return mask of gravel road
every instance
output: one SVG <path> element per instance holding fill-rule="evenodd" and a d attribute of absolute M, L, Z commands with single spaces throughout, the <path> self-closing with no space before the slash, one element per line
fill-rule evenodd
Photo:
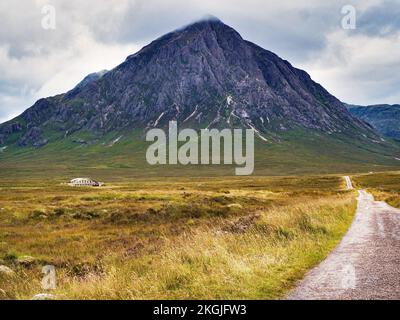
<path fill-rule="evenodd" d="M 352 183 L 351 178 L 349 176 L 345 176 L 344 178 L 346 183 L 347 189 L 350 190 L 354 189 Z"/>
<path fill-rule="evenodd" d="M 374 197 L 365 191 L 359 191 L 358 206 L 356 216 L 349 230 L 337 248 L 319 265 L 311 270 L 287 298 L 291 300 L 314 300 L 385 299 L 400 299 L 400 210 L 392 207 L 384 202 L 374 201 Z M 352 188 L 351 184 L 347 184 L 348 188 Z"/>

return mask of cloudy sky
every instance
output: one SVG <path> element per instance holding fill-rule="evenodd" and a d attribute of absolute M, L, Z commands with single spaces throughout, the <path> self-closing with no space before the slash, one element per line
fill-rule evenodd
<path fill-rule="evenodd" d="M 1 0 L 0 5 L 0 123 L 17 115 L 30 106 L 39 98 L 54 95 L 69 90 L 87 74 L 104 69 L 111 69 L 152 40 L 168 32 L 197 20 L 208 14 L 214 15 L 237 30 L 244 38 L 254 42 L 288 60 L 295 66 L 304 69 L 318 82 L 343 101 L 356 104 L 400 103 L 400 17 L 400 0 L 217 0 L 135 0 Z M 342 22 L 344 16 L 342 9 L 346 4 L 356 8 L 356 29 L 343 29 Z M 55 8 L 55 29 L 42 28 L 48 26 L 48 5 Z"/>

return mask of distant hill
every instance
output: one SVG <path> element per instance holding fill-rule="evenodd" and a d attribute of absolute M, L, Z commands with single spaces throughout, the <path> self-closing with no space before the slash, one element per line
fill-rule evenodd
<path fill-rule="evenodd" d="M 373 126 L 378 132 L 385 136 L 393 138 L 400 140 L 400 105 L 396 104 L 396 105 L 381 104 L 383 105 L 358 106 L 360 105 L 347 105 L 350 112 L 355 116 L 362 120 L 367 122 Z"/>

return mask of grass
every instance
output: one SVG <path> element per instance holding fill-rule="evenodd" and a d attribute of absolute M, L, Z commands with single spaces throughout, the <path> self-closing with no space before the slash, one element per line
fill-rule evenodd
<path fill-rule="evenodd" d="M 360 188 L 366 189 L 373 194 L 376 200 L 381 201 L 385 201 L 392 206 L 400 208 L 400 172 L 388 172 L 386 173 L 373 173 L 356 176 L 353 179 L 357 187 Z"/>
<path fill-rule="evenodd" d="M 146 161 L 146 150 L 151 143 L 144 142 L 144 132 L 116 132 L 100 137 L 90 137 L 89 133 L 79 132 L 60 140 L 56 137 L 50 137 L 51 143 L 41 148 L 21 148 L 10 144 L 6 150 L 0 153 L 0 181 L 9 179 L 13 183 L 17 182 L 26 183 L 28 179 L 40 180 L 43 176 L 43 170 L 47 171 L 45 179 L 65 180 L 70 177 L 86 175 L 107 181 L 118 182 L 128 182 L 138 178 L 176 177 L 229 176 L 233 175 L 236 166 L 230 165 L 217 165 L 185 166 L 179 165 L 157 166 L 149 166 Z M 383 171 L 398 170 L 400 163 L 395 157 L 399 149 L 399 144 L 389 140 L 385 143 L 366 141 L 356 133 L 351 137 L 339 134 L 325 135 L 318 132 L 299 130 L 291 130 L 281 134 L 279 140 L 275 139 L 267 142 L 256 139 L 255 144 L 255 176 L 272 176 L 303 175 L 349 173 L 359 173 L 373 171 Z M 73 141 L 84 139 L 89 144 L 80 144 Z M 111 146 L 111 142 L 122 135 L 122 138 L 115 144 Z"/>
<path fill-rule="evenodd" d="M 344 189 L 343 178 L 335 176 L 268 178 L 263 177 L 166 178 L 161 181 L 149 179 L 110 185 L 100 189 L 86 188 L 72 188 L 51 181 L 49 186 L 38 181 L 11 185 L 9 180 L 0 180 L 0 263 L 8 266 L 17 272 L 13 277 L 0 275 L 0 299 L 27 299 L 44 291 L 41 287 L 41 266 L 48 264 L 55 265 L 57 272 L 57 288 L 54 293 L 63 299 L 272 299 L 282 298 L 309 269 L 324 258 L 339 242 L 352 220 L 355 209 L 355 193 Z"/>

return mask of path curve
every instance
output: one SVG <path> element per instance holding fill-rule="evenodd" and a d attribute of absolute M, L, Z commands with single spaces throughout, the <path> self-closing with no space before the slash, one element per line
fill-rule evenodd
<path fill-rule="evenodd" d="M 350 228 L 337 248 L 320 264 L 309 272 L 294 290 L 288 296 L 288 300 L 337 300 L 360 299 L 400 299 L 400 210 L 389 206 L 386 202 L 375 201 L 372 195 L 362 190 L 359 194 L 356 216 Z"/>

